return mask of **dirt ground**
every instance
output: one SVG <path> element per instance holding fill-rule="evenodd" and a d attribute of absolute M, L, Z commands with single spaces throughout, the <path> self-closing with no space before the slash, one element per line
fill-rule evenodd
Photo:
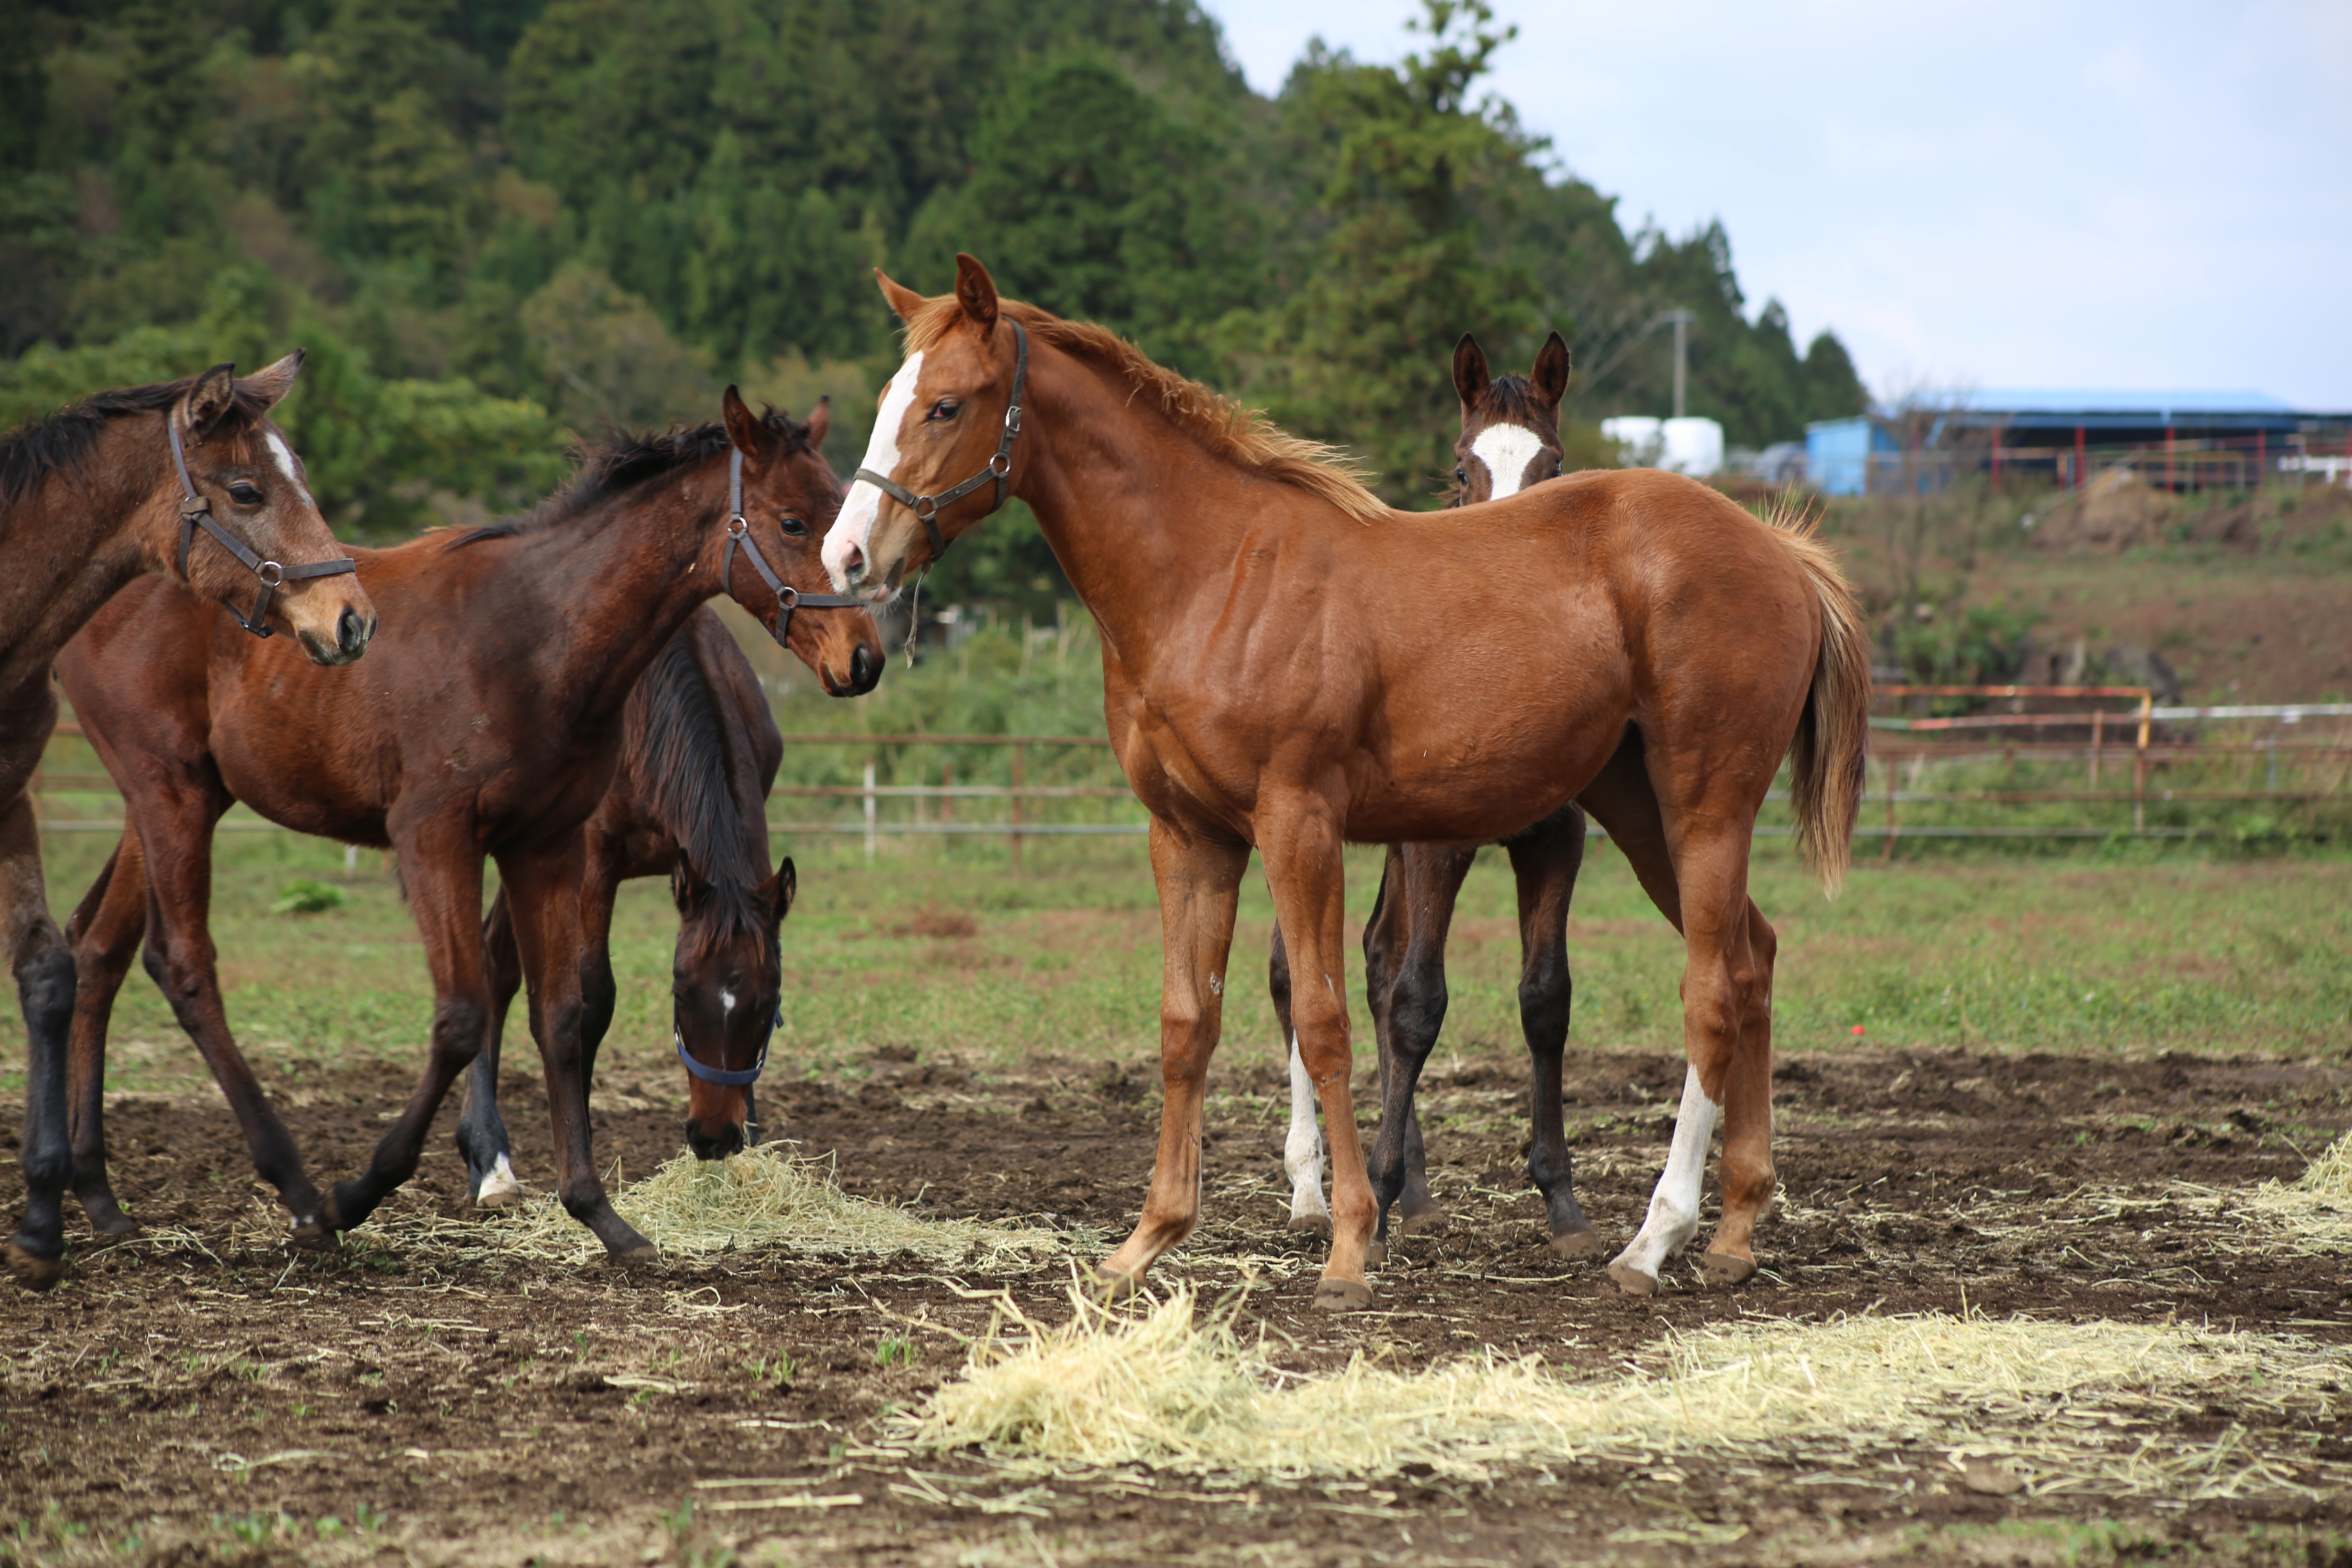
<path fill-rule="evenodd" d="M 75 1270 L 54 1296 L 0 1295 L 7 1351 L 0 1406 L 0 1560 L 562 1562 L 1552 1562 L 1565 1557 L 1746 1562 L 2074 1561 L 2202 1548 L 2249 1560 L 2328 1563 L 2352 1525 L 2352 1498 L 2223 1506 L 1976 1492 L 1936 1453 L 1889 1460 L 1907 1479 L 1822 1477 L 1798 1462 L 1564 1466 L 1477 1487 L 1411 1477 L 1234 1492 L 1137 1473 L 1017 1485 L 972 1459 L 909 1460 L 872 1447 L 884 1411 L 913 1405 L 956 1369 L 1001 1288 L 1042 1318 L 1066 1315 L 1066 1263 L 1015 1276 L 948 1275 L 910 1257 L 849 1263 L 774 1250 L 643 1271 L 566 1268 L 424 1240 L 473 1226 L 446 1121 L 413 1187 L 332 1257 L 289 1256 L 216 1095 L 124 1096 L 110 1117 L 118 1189 L 151 1238 L 102 1250 L 77 1233 Z M 2137 1321 L 2186 1319 L 2352 1340 L 2352 1304 L 2341 1258 L 2284 1255 L 2177 1184 L 2240 1188 L 2294 1174 L 2352 1115 L 2352 1071 L 2270 1061 L 2118 1060 L 1854 1052 L 1785 1058 L 1777 1075 L 1782 1200 L 1759 1237 L 1767 1272 L 1738 1290 L 1708 1290 L 1682 1270 L 1651 1300 L 1616 1295 L 1591 1264 L 1557 1264 L 1523 1172 L 1524 1068 L 1440 1055 L 1424 1097 L 1434 1187 L 1453 1216 L 1442 1234 L 1402 1241 L 1380 1276 L 1381 1310 L 1335 1321 L 1307 1311 L 1320 1247 L 1282 1234 L 1284 1082 L 1273 1063 L 1227 1060 L 1208 1120 L 1203 1229 L 1161 1271 L 1219 1294 L 1254 1279 L 1248 1307 L 1310 1368 L 1369 1349 L 1409 1365 L 1481 1344 L 1599 1373 L 1674 1331 L 1734 1316 L 1930 1310 Z M 860 1084 L 782 1081 L 762 1105 L 772 1131 L 835 1157 L 848 1190 L 940 1215 L 1039 1217 L 1115 1239 L 1132 1219 L 1149 1168 L 1158 1096 L 1150 1063 L 987 1076 L 902 1048 L 875 1058 Z M 1683 1068 L 1669 1058 L 1570 1054 L 1568 1103 L 1582 1199 L 1607 1237 L 1630 1235 L 1664 1155 Z M 355 1168 L 409 1084 L 390 1068 L 306 1075 L 281 1103 L 316 1174 Z M 681 1148 L 682 1077 L 620 1067 L 599 1087 L 599 1155 L 637 1176 Z M 527 1184 L 551 1172 L 538 1086 L 510 1073 L 509 1114 Z M 2182 1409 L 2176 1435 L 2208 1438 L 2245 1412 Z M 2352 1428 L 2296 1436 L 2315 1458 L 2352 1458 Z M 8 1161 L 0 1207 L 13 1216 L 22 1195 Z M 805 1506 L 729 1508 L 754 1494 Z"/>

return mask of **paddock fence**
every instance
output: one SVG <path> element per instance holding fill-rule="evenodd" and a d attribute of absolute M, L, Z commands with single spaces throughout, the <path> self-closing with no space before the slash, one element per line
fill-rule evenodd
<path fill-rule="evenodd" d="M 1891 683 L 1875 686 L 1864 808 L 1855 833 L 1891 858 L 1905 839 L 2221 839 L 2249 845 L 2352 835 L 2352 702 L 2188 707 L 2159 704 L 2147 687 L 1939 686 Z M 894 839 L 1003 840 L 1016 866 L 1028 841 L 1144 835 L 1149 826 L 1102 735 L 824 732 L 786 734 L 786 758 L 771 798 L 770 830 L 780 837 L 855 837 L 870 858 Z M 45 832 L 121 832 L 121 797 L 96 762 L 67 759 L 37 772 L 33 784 Z M 1771 837 L 1790 832 L 1786 784 L 1769 794 L 1759 833 Z M 239 805 L 220 825 L 225 831 L 281 830 Z M 60 723 L 56 742 L 82 741 L 78 723 Z"/>

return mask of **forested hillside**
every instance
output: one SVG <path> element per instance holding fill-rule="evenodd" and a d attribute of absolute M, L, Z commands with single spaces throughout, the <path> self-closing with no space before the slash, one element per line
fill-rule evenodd
<path fill-rule="evenodd" d="M 1392 68 L 1310 50 L 1273 100 L 1250 92 L 1192 0 L 87 0 L 0 4 L 0 426 L 108 385 L 185 374 L 223 357 L 251 365 L 300 342 L 314 355 L 289 418 L 338 527 L 369 540 L 524 502 L 561 475 L 566 443 L 614 425 L 710 417 L 725 380 L 798 412 L 829 392 L 843 413 L 836 458 L 852 458 L 896 352 L 869 266 L 930 291 L 946 286 L 956 249 L 981 255 L 1010 294 L 1116 326 L 1163 359 L 1368 458 L 1398 503 L 1429 505 L 1449 467 L 1447 354 L 1465 329 L 1514 366 L 1555 326 L 1576 350 L 1575 416 L 1668 411 L 1667 336 L 1642 331 L 1665 307 L 1693 308 L 1691 411 L 1721 418 L 1734 444 L 1760 445 L 1863 404 L 1852 363 L 1827 332 L 1801 353 L 1776 302 L 1749 314 L 1719 226 L 1679 238 L 1624 230 L 1613 200 L 1570 175 L 1479 83 L 1509 30 L 1475 0 L 1430 0 L 1408 58 Z M 1008 528 L 957 563 L 948 591 L 1027 597 L 1051 568 L 1030 531 Z"/>

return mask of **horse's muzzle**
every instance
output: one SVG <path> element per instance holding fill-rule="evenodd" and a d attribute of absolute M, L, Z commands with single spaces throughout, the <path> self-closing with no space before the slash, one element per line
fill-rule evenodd
<path fill-rule="evenodd" d="M 320 666 L 333 667 L 355 662 L 364 654 L 377 627 L 373 615 L 362 616 L 354 606 L 345 606 L 337 619 L 335 640 L 332 645 L 307 631 L 298 633 L 298 639 L 312 661 Z"/>
<path fill-rule="evenodd" d="M 740 1123 L 726 1122 L 714 1132 L 707 1131 L 700 1119 L 690 1118 L 685 1126 L 689 1147 L 698 1159 L 704 1161 L 722 1160 L 740 1152 L 745 1147 L 744 1130 Z"/>

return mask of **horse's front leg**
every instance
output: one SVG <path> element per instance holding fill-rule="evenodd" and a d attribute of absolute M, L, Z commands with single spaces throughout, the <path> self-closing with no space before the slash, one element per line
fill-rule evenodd
<path fill-rule="evenodd" d="M 1269 988 L 1288 1068 L 1291 1111 L 1284 1146 L 1284 1168 L 1291 1185 L 1291 1212 L 1286 1228 L 1293 1232 L 1328 1236 L 1331 1222 L 1323 1194 L 1323 1148 L 1318 1121 L 1314 1089 L 1299 1056 L 1290 1011 L 1290 976 L 1286 952 L 1278 924 L 1273 935 L 1269 964 Z"/>
<path fill-rule="evenodd" d="M 1419 1078 L 1440 1032 L 1448 1003 L 1444 961 L 1450 923 L 1462 882 L 1475 859 L 1475 849 L 1422 844 L 1391 847 L 1381 900 L 1364 940 L 1381 1043 L 1381 1117 L 1369 1169 L 1381 1212 L 1371 1260 L 1384 1261 L 1389 1206 L 1401 1205 L 1400 1226 L 1408 1234 L 1437 1227 L 1445 1218 L 1427 1188 L 1424 1151 L 1415 1105 Z"/>
<path fill-rule="evenodd" d="M 1364 1270 L 1379 1215 L 1356 1125 L 1350 1091 L 1351 1052 L 1346 992 L 1342 785 L 1337 780 L 1328 792 L 1263 786 L 1255 819 L 1260 847 L 1293 970 L 1292 1011 L 1301 1059 L 1318 1091 L 1331 1153 L 1333 1246 L 1314 1300 L 1319 1309 L 1342 1310 L 1369 1306 L 1373 1296 Z"/>
<path fill-rule="evenodd" d="M 1523 963 L 1518 997 L 1534 1082 L 1528 1172 L 1547 1201 L 1551 1250 L 1565 1260 L 1591 1257 L 1601 1250 L 1601 1240 L 1574 1197 L 1570 1153 L 1565 1138 L 1561 1085 L 1563 1055 L 1570 1023 L 1572 987 L 1565 944 L 1566 920 L 1585 847 L 1585 812 L 1572 804 L 1506 845 L 1516 874 Z"/>
<path fill-rule="evenodd" d="M 1135 1289 L 1152 1263 L 1188 1236 L 1197 1222 L 1200 1196 L 1202 1118 L 1206 1070 L 1220 1035 L 1222 1003 L 1240 879 L 1247 863 L 1248 847 L 1207 839 L 1154 817 L 1150 832 L 1151 858 L 1163 921 L 1164 967 L 1161 1009 L 1163 1101 L 1158 1155 L 1141 1215 L 1133 1233 L 1097 1270 L 1097 1279 L 1118 1295 Z"/>
<path fill-rule="evenodd" d="M 77 976 L 69 1064 L 70 1131 L 74 1162 L 73 1186 L 95 1231 L 103 1236 L 134 1234 L 139 1227 L 121 1208 L 109 1179 L 104 1127 L 104 1065 L 110 1010 L 145 933 L 148 904 L 147 877 L 142 844 L 135 830 L 127 832 L 67 926 L 67 938 L 73 951 Z"/>
<path fill-rule="evenodd" d="M 467 1070 L 467 1095 L 456 1136 L 476 1205 L 489 1209 L 520 1204 L 523 1194 L 513 1168 L 510 1139 L 498 1100 L 503 1027 L 513 999 L 521 985 L 521 967 L 514 932 L 509 895 L 502 888 L 483 921 L 481 942 L 489 1006 L 483 1049 Z"/>
<path fill-rule="evenodd" d="M 75 966 L 71 952 L 47 911 L 37 821 L 30 798 L 18 788 L 0 813 L 0 920 L 27 1031 L 26 1113 L 19 1159 L 26 1190 L 23 1220 L 7 1247 L 8 1271 L 27 1289 L 47 1291 L 62 1278 L 65 1249 L 61 1202 L 72 1172 L 67 1092 L 67 1059 L 75 992 Z"/>
<path fill-rule="evenodd" d="M 583 867 L 583 836 L 573 832 L 549 842 L 503 853 L 498 859 L 503 885 L 510 891 L 520 956 L 527 975 L 532 1030 L 541 1048 L 557 1160 L 559 1197 L 568 1213 L 594 1233 L 613 1257 L 652 1258 L 655 1247 L 614 1210 L 595 1171 L 587 1091 L 588 1059 L 583 1034 L 581 888 Z"/>
<path fill-rule="evenodd" d="M 360 1175 L 337 1184 L 328 1198 L 329 1219 L 338 1231 L 353 1228 L 414 1173 L 434 1117 L 455 1079 L 478 1058 L 488 1031 L 491 997 L 483 963 L 481 918 L 482 859 L 472 818 L 459 811 L 390 822 L 402 879 L 435 982 L 436 998 L 425 1073 Z"/>

